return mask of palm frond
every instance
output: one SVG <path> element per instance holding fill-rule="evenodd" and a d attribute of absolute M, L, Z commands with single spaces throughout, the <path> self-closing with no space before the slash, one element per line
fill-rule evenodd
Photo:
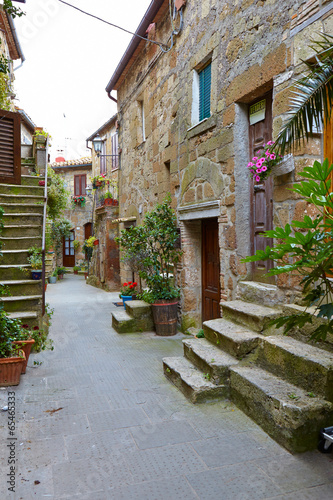
<path fill-rule="evenodd" d="M 311 63 L 305 62 L 308 68 L 308 74 L 295 82 L 290 105 L 289 118 L 279 134 L 275 144 L 274 148 L 279 154 L 283 155 L 285 151 L 299 145 L 301 140 L 305 141 L 311 136 L 314 130 L 314 125 L 318 129 L 322 128 L 323 121 L 330 119 L 333 102 L 333 36 L 326 34 L 321 34 L 321 39 L 312 43 L 311 47 L 316 53 L 317 64 L 315 66 Z"/>

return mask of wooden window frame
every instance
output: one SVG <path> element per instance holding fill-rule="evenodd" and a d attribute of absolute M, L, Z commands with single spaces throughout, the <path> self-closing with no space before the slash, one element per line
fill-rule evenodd
<path fill-rule="evenodd" d="M 74 196 L 86 196 L 87 177 L 86 174 L 76 174 L 78 175 L 74 175 Z M 77 192 L 76 187 L 76 179 L 79 178 L 79 192 Z M 83 177 L 85 181 L 85 186 L 83 191 L 82 187 L 82 179 Z"/>

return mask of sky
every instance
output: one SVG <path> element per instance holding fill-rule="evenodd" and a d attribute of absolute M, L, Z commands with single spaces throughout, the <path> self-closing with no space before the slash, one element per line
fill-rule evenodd
<path fill-rule="evenodd" d="M 132 38 L 132 35 L 105 24 L 55 0 L 26 0 L 26 4 L 14 3 L 25 11 L 26 15 L 14 21 L 21 47 L 26 60 L 20 68 L 20 61 L 15 61 L 15 90 L 17 98 L 15 104 L 24 110 L 38 127 L 43 127 L 52 137 L 51 162 L 58 156 L 64 156 L 66 160 L 90 156 L 90 151 L 86 149 L 86 139 L 116 113 L 116 104 L 108 98 L 105 88 Z M 69 3 L 119 26 L 134 32 L 138 26 L 151 1 L 151 0 L 77 0 L 65 0 Z M 111 94 L 116 97 L 116 91 Z"/>

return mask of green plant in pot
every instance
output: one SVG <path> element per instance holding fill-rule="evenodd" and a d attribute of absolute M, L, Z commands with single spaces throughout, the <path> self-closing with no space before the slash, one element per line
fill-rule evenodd
<path fill-rule="evenodd" d="M 36 246 L 35 246 L 28 248 L 28 262 L 31 266 L 31 269 L 32 279 L 38 280 L 41 279 L 42 271 L 42 249 Z"/>
<path fill-rule="evenodd" d="M 3 309 L 3 305 L 1 305 L 0 312 L 0 386 L 4 387 L 6 386 L 19 385 L 20 377 L 26 359 L 23 351 L 19 349 L 18 345 L 13 344 L 13 340 L 15 339 L 15 335 L 19 335 L 20 331 L 20 325 L 19 321 L 9 318 Z"/>
<path fill-rule="evenodd" d="M 78 266 L 74 266 L 73 269 L 74 274 L 78 274 L 78 272 L 80 269 L 80 267 Z"/>
<path fill-rule="evenodd" d="M 141 268 L 139 270 L 139 275 L 146 283 L 148 290 L 142 293 L 142 298 L 152 304 L 153 314 L 157 335 L 173 335 L 177 333 L 177 318 L 178 300 L 180 296 L 180 290 L 175 286 L 173 273 L 175 265 L 179 262 L 182 252 L 177 246 L 179 236 L 176 224 L 176 216 L 171 206 L 171 198 L 169 194 L 162 203 L 157 205 L 154 210 L 146 214 L 143 224 L 122 231 L 118 241 L 125 254 L 125 258 L 130 259 L 134 256 L 140 255 Z"/>

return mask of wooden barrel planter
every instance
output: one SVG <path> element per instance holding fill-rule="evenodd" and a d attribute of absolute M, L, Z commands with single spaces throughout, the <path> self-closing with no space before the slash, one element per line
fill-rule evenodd
<path fill-rule="evenodd" d="M 29 340 L 21 341 L 14 341 L 13 344 L 19 345 L 21 350 L 24 352 L 26 358 L 22 366 L 22 374 L 25 374 L 28 361 L 31 351 L 32 347 L 36 340 L 32 339 L 27 339 Z"/>
<path fill-rule="evenodd" d="M 151 304 L 154 322 L 157 335 L 162 336 L 171 336 L 177 334 L 177 321 L 178 301 L 162 301 L 160 302 Z"/>

